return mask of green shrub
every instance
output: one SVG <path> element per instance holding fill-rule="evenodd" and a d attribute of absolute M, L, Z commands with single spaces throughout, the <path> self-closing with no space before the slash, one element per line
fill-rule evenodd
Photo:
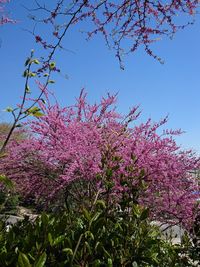
<path fill-rule="evenodd" d="M 80 214 L 71 212 L 60 215 L 48 215 L 44 213 L 33 222 L 27 218 L 13 226 L 8 232 L 2 227 L 0 239 L 0 266 L 19 266 L 17 267 L 32 266 L 39 267 L 46 266 L 50 267 L 57 266 L 111 266 L 147 266 L 171 267 L 178 266 L 192 266 L 185 263 L 179 256 L 180 248 L 169 243 L 161 239 L 159 229 L 149 223 L 148 216 L 148 210 L 141 207 L 135 204 L 130 207 L 129 211 L 109 210 L 104 201 L 98 200 L 91 210 L 83 209 Z"/>
<path fill-rule="evenodd" d="M 13 183 L 10 179 L 3 175 L 0 175 L 0 214 L 12 213 L 16 213 L 16 209 L 19 202 L 19 197 L 17 193 L 15 192 L 15 188 Z"/>
<path fill-rule="evenodd" d="M 93 192 L 91 200 L 87 197 L 82 199 L 82 204 L 76 203 L 71 197 L 68 207 L 68 211 L 61 210 L 58 214 L 50 214 L 44 213 L 31 221 L 28 217 L 14 225 L 9 230 L 6 226 L 6 222 L 0 222 L 0 266 L 5 267 L 44 267 L 42 266 L 51 267 L 77 266 L 88 267 L 97 266 L 102 267 L 106 266 L 147 267 L 183 267 L 195 266 L 189 258 L 196 259 L 196 255 L 189 239 L 185 238 L 184 243 L 180 245 L 174 245 L 169 242 L 163 240 L 158 227 L 152 225 L 150 222 L 148 209 L 137 205 L 138 191 L 145 189 L 145 185 L 138 183 L 138 187 L 132 188 L 128 178 L 124 180 L 130 190 L 124 192 L 118 204 L 113 202 L 109 193 L 112 186 L 107 178 L 106 189 L 106 195 L 102 196 L 99 192 Z M 2 176 L 4 183 L 8 183 L 6 188 L 9 188 L 9 180 Z M 84 194 L 85 185 L 81 184 L 80 187 Z"/>

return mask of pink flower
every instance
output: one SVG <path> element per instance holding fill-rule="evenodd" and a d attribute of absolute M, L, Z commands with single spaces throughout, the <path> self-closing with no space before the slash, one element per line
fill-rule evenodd
<path fill-rule="evenodd" d="M 199 168 L 200 160 L 190 151 L 181 151 L 172 136 L 182 133 L 178 131 L 166 130 L 166 134 L 158 135 L 157 130 L 167 122 L 166 118 L 157 123 L 153 123 L 150 119 L 146 122 L 133 127 L 129 126 L 132 121 L 138 118 L 138 108 L 133 108 L 127 116 L 123 116 L 115 112 L 116 96 L 108 96 L 102 99 L 99 104 L 91 105 L 86 101 L 86 95 L 83 89 L 76 103 L 72 107 L 61 108 L 58 104 L 46 106 L 41 103 L 41 108 L 45 115 L 29 122 L 31 137 L 19 143 L 13 141 L 8 148 L 8 156 L 0 162 L 0 172 L 4 173 L 16 182 L 18 190 L 25 195 L 33 195 L 38 199 L 50 200 L 64 194 L 67 187 L 77 181 L 84 181 L 91 184 L 95 187 L 104 186 L 104 179 L 107 169 L 112 168 L 113 172 L 110 178 L 113 186 L 110 199 L 120 197 L 120 192 L 129 189 L 121 182 L 128 177 L 132 177 L 132 186 L 136 187 L 139 181 L 137 177 L 144 169 L 144 174 L 141 178 L 148 186 L 147 190 L 140 194 L 138 200 L 141 204 L 149 207 L 151 211 L 151 216 L 162 219 L 168 218 L 177 220 L 187 226 L 194 218 L 194 209 L 198 196 L 192 193 L 199 190 L 197 182 L 191 171 Z"/>

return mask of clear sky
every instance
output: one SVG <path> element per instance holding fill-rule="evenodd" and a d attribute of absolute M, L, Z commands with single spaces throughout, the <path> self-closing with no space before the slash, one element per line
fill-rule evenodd
<path fill-rule="evenodd" d="M 200 140 L 199 138 L 200 128 L 200 54 L 199 50 L 200 44 L 200 17 L 196 17 L 196 24 L 176 34 L 173 40 L 163 39 L 154 46 L 154 52 L 165 60 L 165 64 L 161 65 L 152 58 L 146 55 L 141 48 L 136 54 L 129 55 L 125 60 L 125 71 L 120 70 L 119 65 L 113 51 L 108 50 L 102 37 L 98 36 L 90 42 L 86 41 L 84 36 L 77 28 L 69 32 L 65 39 L 63 45 L 70 51 L 63 51 L 58 53 L 55 58 L 57 63 L 61 68 L 63 73 L 68 74 L 68 80 L 62 75 L 56 76 L 56 83 L 53 87 L 58 101 L 63 105 L 73 104 L 74 98 L 78 96 L 80 89 L 84 87 L 88 93 L 88 97 L 90 102 L 97 100 L 107 92 L 118 93 L 118 110 L 122 113 L 128 112 L 129 108 L 139 103 L 143 112 L 140 120 L 144 120 L 150 117 L 155 121 L 169 114 L 169 121 L 166 127 L 175 129 L 180 128 L 187 132 L 177 139 L 178 143 L 182 144 L 182 148 L 192 148 L 200 153 Z M 8 121 L 12 119 L 2 110 L 8 106 L 13 106 L 19 102 L 19 98 L 22 93 L 24 81 L 22 75 L 24 68 L 23 64 L 32 47 L 37 51 L 40 47 L 34 43 L 33 38 L 24 28 L 31 29 L 31 24 L 26 16 L 27 12 L 22 6 L 23 2 L 27 6 L 31 1 L 20 0 L 16 1 L 13 0 L 9 6 L 10 14 L 19 22 L 15 25 L 7 25 L 0 28 L 0 39 L 1 43 L 0 52 L 0 77 L 1 81 L 0 86 L 0 121 Z"/>

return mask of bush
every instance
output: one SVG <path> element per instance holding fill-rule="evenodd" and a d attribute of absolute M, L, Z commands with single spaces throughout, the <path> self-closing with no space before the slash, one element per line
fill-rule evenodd
<path fill-rule="evenodd" d="M 129 211 L 109 210 L 104 201 L 98 200 L 92 210 L 83 209 L 79 216 L 73 212 L 65 213 L 61 215 L 48 215 L 44 213 L 33 222 L 26 219 L 13 226 L 8 232 L 2 230 L 0 241 L 0 266 L 16 266 L 20 267 L 25 266 L 46 266 L 50 267 L 57 266 L 157 266 L 187 266 L 182 264 L 177 252 L 176 247 L 162 240 L 158 228 L 155 226 L 150 225 L 148 218 L 148 210 L 141 207 L 135 204 L 130 207 Z"/>
<path fill-rule="evenodd" d="M 0 213 L 1 215 L 6 213 L 10 214 L 11 213 L 16 213 L 17 206 L 19 202 L 19 197 L 15 190 L 14 184 L 13 183 L 10 179 L 3 175 L 0 175 Z"/>

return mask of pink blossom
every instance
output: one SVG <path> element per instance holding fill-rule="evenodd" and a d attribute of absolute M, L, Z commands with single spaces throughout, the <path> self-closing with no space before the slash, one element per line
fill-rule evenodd
<path fill-rule="evenodd" d="M 41 102 L 41 108 L 45 115 L 29 122 L 31 137 L 21 142 L 12 142 L 8 148 L 8 156 L 0 161 L 0 171 L 15 181 L 18 189 L 24 196 L 34 195 L 36 199 L 43 199 L 50 200 L 65 194 L 65 189 L 77 181 L 84 181 L 97 187 L 103 185 L 106 169 L 110 168 L 114 170 L 111 178 L 114 185 L 111 193 L 112 197 L 126 190 L 121 183 L 122 177 L 132 177 L 132 186 L 136 187 L 139 181 L 136 177 L 144 170 L 143 181 L 148 185 L 147 190 L 140 194 L 138 201 L 142 204 L 150 208 L 152 217 L 163 219 L 174 219 L 188 226 L 194 218 L 194 213 L 197 197 L 194 192 L 199 190 L 197 180 L 190 172 L 199 168 L 200 160 L 190 151 L 182 151 L 176 143 L 173 136 L 181 133 L 181 131 L 166 130 L 163 134 L 159 135 L 156 131 L 167 122 L 167 117 L 157 123 L 153 123 L 151 119 L 133 127 L 128 126 L 131 122 L 137 120 L 140 113 L 137 107 L 133 108 L 126 117 L 115 112 L 116 96 L 109 95 L 101 100 L 99 104 L 90 105 L 86 100 L 86 93 L 82 90 L 76 104 L 70 107 L 61 108 L 58 104 L 45 106 Z M 114 158 L 118 158 L 116 169 Z M 129 171 L 131 165 L 133 170 Z"/>

